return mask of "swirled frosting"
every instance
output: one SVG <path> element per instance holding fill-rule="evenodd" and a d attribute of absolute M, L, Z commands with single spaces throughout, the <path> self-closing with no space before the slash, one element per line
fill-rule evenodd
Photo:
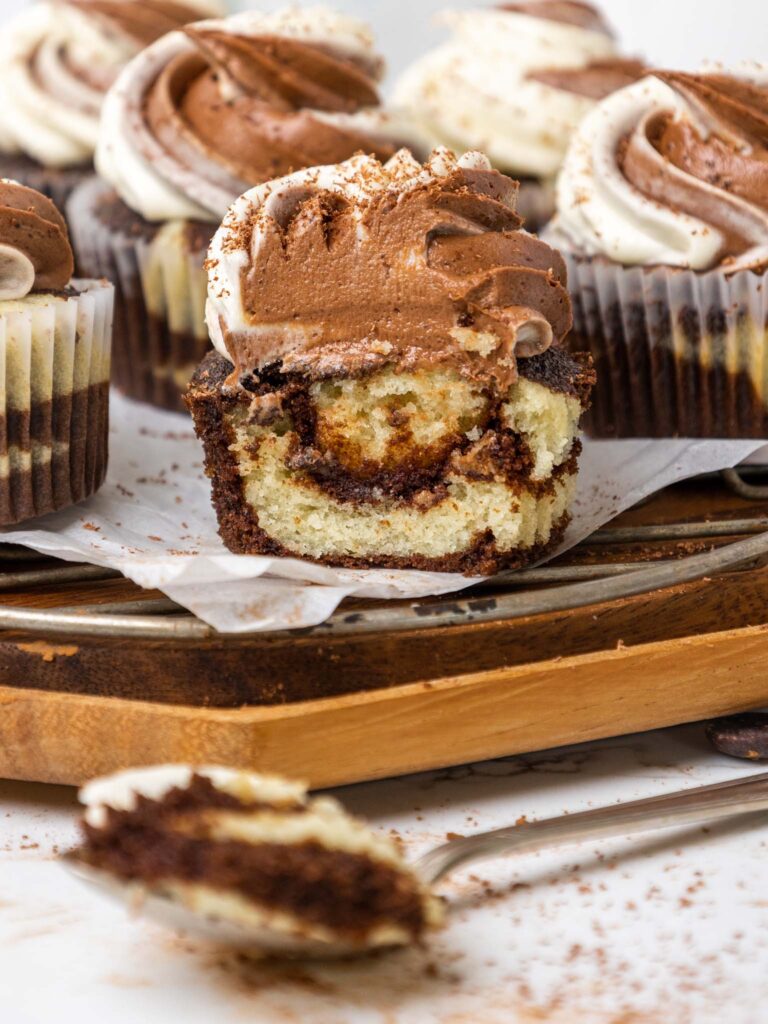
<path fill-rule="evenodd" d="M 446 11 L 441 18 L 453 34 L 449 42 L 420 59 L 401 79 L 395 91 L 395 102 L 411 113 L 434 137 L 455 149 L 476 148 L 486 152 L 496 166 L 523 177 L 551 178 L 558 171 L 573 132 L 598 99 L 638 78 L 642 65 L 620 59 L 609 27 L 592 5 L 558 0 L 534 0 L 466 11 Z"/>
<path fill-rule="evenodd" d="M 563 259 L 549 246 L 522 231 L 516 210 L 517 184 L 494 169 L 482 154 L 470 153 L 458 160 L 448 150 L 437 150 L 423 167 L 405 149 L 384 165 L 372 157 L 358 156 L 338 166 L 313 168 L 251 190 L 234 204 L 214 239 L 209 256 L 208 324 L 215 345 L 235 366 L 235 380 L 267 367 L 319 377 L 355 375 L 388 364 L 406 370 L 421 365 L 452 363 L 461 373 L 504 391 L 516 378 L 516 357 L 538 354 L 566 335 L 572 322 Z"/>
<path fill-rule="evenodd" d="M 705 73 L 660 72 L 606 99 L 584 123 L 573 142 L 558 185 L 558 213 L 552 235 L 568 247 L 589 255 L 601 255 L 627 265 L 670 265 L 705 271 L 722 265 L 728 271 L 768 265 L 768 67 L 751 66 L 728 74 L 721 71 Z"/>
<path fill-rule="evenodd" d="M 380 108 L 376 84 L 384 68 L 365 25 L 322 8 L 292 9 L 269 15 L 250 13 L 223 20 L 204 22 L 169 36 L 146 50 L 127 67 L 107 99 L 96 165 L 129 206 L 151 221 L 190 217 L 218 223 L 233 199 L 248 187 L 303 167 L 342 161 L 361 149 L 388 158 L 404 140 L 402 126 Z"/>
<path fill-rule="evenodd" d="M 104 96 L 120 70 L 143 46 L 188 22 L 220 12 L 220 0 L 44 0 L 18 16 L 2 30 L 0 45 L 0 152 L 11 154 L 22 153 L 49 167 L 74 167 L 90 163 L 97 141 L 99 116 Z"/>
<path fill-rule="evenodd" d="M 67 286 L 72 276 L 74 260 L 65 221 L 51 200 L 34 190 L 7 179 L 0 179 L 0 300 L 21 299 L 33 291 L 59 290 Z"/>

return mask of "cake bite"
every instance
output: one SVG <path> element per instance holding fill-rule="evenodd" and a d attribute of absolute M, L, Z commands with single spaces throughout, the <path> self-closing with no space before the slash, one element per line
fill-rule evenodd
<path fill-rule="evenodd" d="M 10 525 L 74 504 L 92 495 L 105 479 L 108 449 L 108 405 L 114 288 L 105 281 L 72 280 L 73 257 L 64 217 L 48 197 L 10 180 L 0 180 L 0 525 Z"/>
<path fill-rule="evenodd" d="M 303 785 L 272 777 L 214 767 L 195 768 L 169 765 L 123 772 L 88 784 L 79 793 L 84 807 L 84 841 L 73 857 L 86 874 L 115 886 L 136 905 L 185 928 L 237 946 L 276 952 L 348 954 L 415 943 L 443 922 L 443 907 L 407 866 L 393 840 L 379 836 L 350 815 L 332 797 L 311 798 Z"/>
<path fill-rule="evenodd" d="M 232 552 L 293 556 L 348 567 L 384 566 L 482 574 L 525 564 L 551 550 L 564 534 L 577 476 L 579 423 L 593 380 L 591 368 L 559 347 L 572 325 L 564 264 L 554 249 L 522 231 L 515 207 L 517 184 L 491 168 L 485 156 L 439 150 L 422 166 L 405 150 L 385 164 L 367 156 L 291 175 L 250 191 L 235 203 L 214 239 L 209 258 L 208 324 L 216 349 L 200 366 L 187 396 L 203 445 L 222 537 Z"/>

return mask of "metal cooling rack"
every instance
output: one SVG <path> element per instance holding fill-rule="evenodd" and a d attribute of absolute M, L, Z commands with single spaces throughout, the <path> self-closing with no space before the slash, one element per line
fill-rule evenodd
<path fill-rule="evenodd" d="M 253 634 L 260 639 L 296 636 L 354 637 L 367 634 L 402 632 L 507 620 L 595 605 L 684 584 L 728 571 L 746 571 L 768 563 L 768 516 L 759 518 L 677 523 L 667 525 L 609 528 L 598 531 L 569 555 L 590 550 L 590 565 L 550 565 L 502 575 L 458 595 L 407 602 L 342 606 L 326 623 L 309 629 Z M 217 631 L 167 598 L 141 598 L 59 608 L 53 610 L 0 606 L 0 629 L 57 635 L 147 639 L 192 642 L 219 637 Z M 0 593 L 26 587 L 105 581 L 122 578 L 118 572 L 89 565 L 62 563 L 22 548 L 0 544 Z M 594 561 L 595 549 L 608 553 L 611 549 L 668 542 L 701 544 L 710 541 L 718 546 L 704 552 L 680 558 L 643 562 Z M 742 477 L 730 478 L 724 473 L 725 483 L 743 497 L 768 498 L 768 488 L 749 485 Z M 19 563 L 30 563 L 35 567 L 19 569 Z"/>

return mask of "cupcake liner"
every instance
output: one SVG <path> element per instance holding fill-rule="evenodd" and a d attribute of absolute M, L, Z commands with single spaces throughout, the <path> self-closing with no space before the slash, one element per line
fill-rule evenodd
<path fill-rule="evenodd" d="M 729 275 L 720 270 L 703 273 L 668 267 L 627 267 L 599 259 L 592 259 L 565 253 L 574 313 L 574 328 L 566 344 L 573 351 L 591 351 L 599 377 L 586 423 L 587 431 L 596 437 L 768 438 L 768 273 L 742 271 Z"/>
<path fill-rule="evenodd" d="M 19 301 L 0 302 L 0 477 L 0 525 L 9 525 L 78 503 L 97 491 L 106 475 L 108 448 L 108 402 L 114 290 L 107 282 L 72 281 L 72 294 L 38 294 Z"/>
<path fill-rule="evenodd" d="M 111 195 L 111 189 L 98 179 L 84 183 L 73 195 L 67 209 L 78 266 L 89 276 L 110 278 L 116 285 L 115 338 L 113 352 L 113 384 L 129 397 L 171 410 L 186 411 L 181 398 L 196 368 L 210 346 L 205 320 L 207 277 L 204 266 L 210 239 L 196 226 L 179 220 L 156 226 L 136 222 L 137 232 L 123 226 L 110 226 L 99 217 L 98 204 Z"/>
<path fill-rule="evenodd" d="M 76 188 L 85 181 L 91 179 L 94 175 L 93 167 L 61 168 L 48 168 L 23 155 L 12 155 L 0 154 L 0 177 L 12 179 L 49 197 L 60 210 L 64 212 L 66 204 Z"/>

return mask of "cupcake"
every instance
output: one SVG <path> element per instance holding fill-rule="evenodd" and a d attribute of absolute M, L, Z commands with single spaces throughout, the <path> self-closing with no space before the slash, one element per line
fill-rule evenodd
<path fill-rule="evenodd" d="M 405 150 L 386 164 L 362 155 L 340 165 L 307 170 L 250 191 L 235 203 L 213 241 L 209 261 L 208 323 L 216 350 L 203 362 L 189 389 L 188 403 L 203 445 L 222 537 L 233 552 L 290 556 L 349 568 L 376 566 L 485 574 L 525 564 L 546 554 L 562 537 L 577 476 L 579 420 L 592 384 L 592 371 L 558 346 L 572 325 L 564 266 L 556 251 L 521 230 L 515 207 L 517 187 L 478 153 L 457 158 L 443 149 L 422 166 Z"/>
<path fill-rule="evenodd" d="M 242 948 L 258 941 L 276 951 L 349 953 L 410 944 L 443 924 L 443 907 L 409 867 L 391 838 L 379 836 L 351 816 L 331 797 L 310 798 L 305 786 L 288 780 L 218 767 L 192 768 L 178 764 L 125 771 L 87 784 L 79 794 L 85 807 L 83 844 L 75 853 L 76 862 L 127 889 L 134 906 L 148 905 L 159 916 L 172 921 L 175 910 L 190 915 L 181 920 L 207 922 Z"/>
<path fill-rule="evenodd" d="M 78 502 L 93 494 L 103 482 L 106 473 L 108 440 L 108 400 L 113 301 L 113 287 L 104 281 L 72 281 L 73 257 L 65 221 L 50 199 L 18 183 L 4 180 L 0 182 L 0 394 L 3 400 L 0 421 L 0 525 L 11 525 Z"/>
<path fill-rule="evenodd" d="M 0 47 L 0 173 L 45 193 L 62 209 L 75 186 L 93 171 L 93 160 L 103 96 L 123 66 L 143 47 L 182 24 L 220 12 L 218 0 L 46 0 L 36 3 L 3 26 Z"/>
<path fill-rule="evenodd" d="M 733 73 L 659 72 L 605 100 L 586 120 L 572 143 L 558 186 L 558 213 L 548 237 L 564 251 L 568 264 L 576 324 L 568 344 L 592 351 L 598 372 L 598 384 L 588 430 L 598 436 L 768 438 L 768 69 L 753 66 Z"/>
<path fill-rule="evenodd" d="M 204 22 L 167 36 L 143 52 L 127 67 L 107 97 L 96 163 L 103 180 L 87 183 L 73 195 L 69 208 L 77 257 L 88 273 L 114 277 L 118 285 L 119 316 L 117 322 L 114 382 L 127 395 L 171 409 L 182 409 L 182 392 L 209 344 L 204 321 L 206 278 L 203 266 L 206 250 L 230 203 L 248 187 L 306 166 L 343 160 L 362 150 L 388 158 L 403 140 L 398 123 L 381 109 L 376 84 L 384 69 L 366 26 L 322 8 L 292 9 L 269 15 L 250 13 L 223 20 Z"/>
<path fill-rule="evenodd" d="M 441 18 L 453 34 L 450 41 L 419 60 L 399 81 L 394 98 L 436 140 L 458 150 L 479 149 L 486 153 L 497 168 L 521 181 L 519 209 L 529 230 L 537 230 L 550 218 L 554 207 L 554 179 L 562 164 L 570 137 L 596 101 L 641 76 L 643 66 L 637 61 L 620 59 L 610 27 L 592 5 L 566 0 L 533 0 L 465 11 L 446 11 Z"/>

